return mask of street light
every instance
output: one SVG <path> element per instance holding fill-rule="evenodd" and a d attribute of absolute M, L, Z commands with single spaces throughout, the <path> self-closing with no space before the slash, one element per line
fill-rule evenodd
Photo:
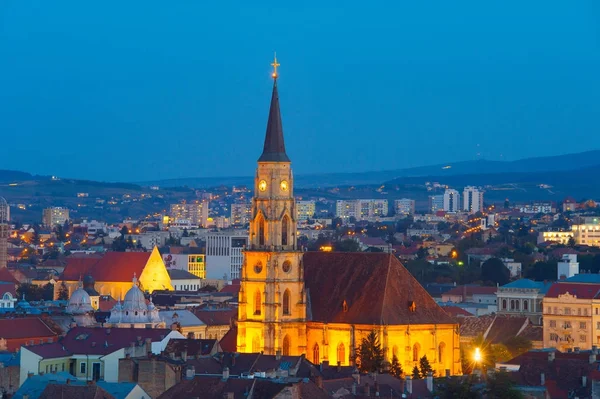
<path fill-rule="evenodd" d="M 481 357 L 482 359 L 480 348 L 475 348 L 474 359 L 476 363 L 482 362 L 481 361 Z"/>

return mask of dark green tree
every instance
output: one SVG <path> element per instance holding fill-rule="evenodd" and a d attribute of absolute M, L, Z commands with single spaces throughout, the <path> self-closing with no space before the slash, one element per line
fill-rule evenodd
<path fill-rule="evenodd" d="M 335 249 L 336 251 L 345 252 L 360 252 L 360 245 L 355 240 L 347 239 L 339 242 L 335 243 Z"/>
<path fill-rule="evenodd" d="M 522 399 L 523 395 L 516 388 L 508 373 L 503 371 L 499 371 L 494 373 L 492 376 L 488 377 L 487 384 L 485 389 L 486 397 L 492 399 Z"/>
<path fill-rule="evenodd" d="M 187 229 L 188 228 L 184 228 L 182 235 L 182 237 L 189 237 L 189 233 Z"/>
<path fill-rule="evenodd" d="M 380 343 L 378 335 L 375 331 L 371 331 L 365 338 L 363 338 L 359 346 L 355 355 L 355 359 L 361 372 L 379 372 L 382 368 L 384 359 L 383 350 Z"/>
<path fill-rule="evenodd" d="M 476 399 L 481 398 L 481 393 L 475 384 L 472 378 L 469 377 L 465 379 L 455 378 L 448 378 L 438 385 L 436 391 L 438 394 L 440 399 Z"/>
<path fill-rule="evenodd" d="M 412 371 L 412 378 L 413 380 L 417 380 L 422 379 L 421 376 L 419 369 L 416 365 L 415 365 Z"/>
<path fill-rule="evenodd" d="M 435 372 L 430 364 L 429 360 L 428 360 L 426 355 L 422 356 L 419 361 L 419 365 L 420 373 L 422 378 L 426 378 L 430 372 L 435 375 Z"/>
<path fill-rule="evenodd" d="M 510 271 L 499 258 L 491 258 L 484 262 L 481 268 L 481 276 L 482 280 L 490 282 L 494 284 L 505 285 L 510 281 Z"/>
<path fill-rule="evenodd" d="M 24 296 L 27 301 L 39 301 L 43 299 L 43 291 L 42 287 L 35 285 L 27 283 L 23 283 L 18 286 L 17 291 L 19 298 L 21 298 Z"/>
<path fill-rule="evenodd" d="M 393 355 L 389 370 L 389 374 L 392 375 L 397 378 L 403 378 L 403 374 L 404 374 L 402 367 L 396 355 Z"/>
<path fill-rule="evenodd" d="M 128 226 L 123 226 L 120 231 L 121 236 L 124 240 L 125 237 L 129 232 L 128 228 L 126 227 Z"/>
<path fill-rule="evenodd" d="M 58 293 L 58 300 L 68 300 L 69 298 L 68 290 L 66 285 L 64 281 L 62 282 L 61 282 Z"/>
<path fill-rule="evenodd" d="M 513 357 L 515 357 L 528 351 L 532 349 L 532 342 L 526 338 L 519 336 L 513 336 L 504 341 L 504 344 L 510 352 Z"/>
<path fill-rule="evenodd" d="M 54 286 L 50 283 L 46 283 L 42 288 L 42 299 L 46 301 L 52 301 L 54 298 Z"/>

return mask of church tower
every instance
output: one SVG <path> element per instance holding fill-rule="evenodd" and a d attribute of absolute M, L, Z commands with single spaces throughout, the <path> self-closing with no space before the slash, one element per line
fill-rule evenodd
<path fill-rule="evenodd" d="M 273 63 L 273 88 L 263 152 L 258 160 L 258 166 L 256 170 L 250 227 L 249 245 L 244 251 L 239 298 L 237 350 L 242 353 L 263 352 L 267 354 L 299 355 L 306 352 L 306 297 L 302 261 L 302 251 L 297 247 L 296 206 L 293 193 L 293 177 L 291 169 L 291 162 L 286 153 L 285 149 L 277 86 L 277 69 L 278 65 L 276 57 Z"/>

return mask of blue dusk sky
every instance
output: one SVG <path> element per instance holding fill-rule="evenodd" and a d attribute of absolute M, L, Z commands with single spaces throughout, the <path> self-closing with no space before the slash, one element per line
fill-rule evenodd
<path fill-rule="evenodd" d="M 381 170 L 473 159 L 511 160 L 533 156 L 554 155 L 600 148 L 600 1 L 348 1 L 340 2 L 306 1 L 91 1 L 1 0 L 0 5 L 0 132 L 2 139 L 0 169 L 21 170 L 38 174 L 112 181 L 141 181 L 167 178 L 252 175 L 262 147 L 272 86 L 270 66 L 275 49 L 281 64 L 279 88 L 287 150 L 297 174 Z"/>

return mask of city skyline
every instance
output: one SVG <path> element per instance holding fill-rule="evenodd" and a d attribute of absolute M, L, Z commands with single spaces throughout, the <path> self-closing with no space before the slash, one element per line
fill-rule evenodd
<path fill-rule="evenodd" d="M 430 10 L 418 5 L 390 6 L 388 10 L 362 9 L 354 2 L 341 11 L 324 7 L 242 7 L 232 11 L 226 24 L 204 16 L 226 12 L 222 9 L 184 3 L 167 9 L 149 6 L 141 10 L 132 5 L 124 5 L 117 16 L 110 8 L 90 9 L 76 3 L 49 8 L 21 3 L 4 5 L 6 21 L 0 48 L 11 62 L 0 65 L 0 130 L 7 132 L 7 148 L 26 143 L 36 162 L 24 163 L 22 151 L 11 151 L 0 162 L 0 168 L 42 174 L 103 181 L 141 181 L 174 178 L 238 176 L 251 169 L 261 148 L 256 144 L 265 132 L 271 56 L 277 49 L 281 65 L 280 93 L 289 152 L 298 174 L 387 170 L 474 159 L 509 160 L 584 151 L 600 147 L 600 139 L 591 133 L 598 127 L 597 106 L 600 81 L 594 72 L 600 66 L 596 28 L 590 15 L 597 13 L 592 2 L 564 8 L 546 3 L 520 5 L 518 16 L 511 7 L 474 5 Z M 329 20 L 336 15 L 344 18 L 344 24 Z M 554 144 L 566 136 L 574 139 Z M 125 150 L 115 152 L 114 143 Z M 568 26 L 562 33 L 555 26 Z"/>

